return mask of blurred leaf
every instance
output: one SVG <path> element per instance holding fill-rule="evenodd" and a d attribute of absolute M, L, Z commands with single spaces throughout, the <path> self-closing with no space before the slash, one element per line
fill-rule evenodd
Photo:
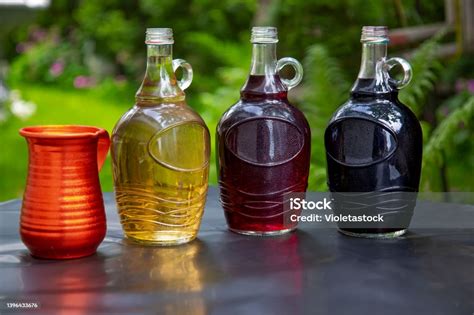
<path fill-rule="evenodd" d="M 433 176 L 441 166 L 443 162 L 448 162 L 444 160 L 444 151 L 452 145 L 453 139 L 455 139 L 459 133 L 461 124 L 472 129 L 472 124 L 474 121 L 474 96 L 467 96 L 454 97 L 457 98 L 464 99 L 462 105 L 455 109 L 449 116 L 442 120 L 435 130 L 433 132 L 427 144 L 425 145 L 423 155 L 423 167 L 422 186 L 426 190 L 435 190 L 436 186 L 431 183 Z M 465 140 L 470 141 L 471 145 L 473 135 L 471 130 L 470 137 L 465 138 Z M 467 166 L 467 170 L 472 170 L 472 167 Z M 451 102 L 454 100 L 449 100 L 446 102 Z"/>
<path fill-rule="evenodd" d="M 436 54 L 439 48 L 439 42 L 446 35 L 446 31 L 444 28 L 434 36 L 426 41 L 416 49 L 410 60 L 413 71 L 413 77 L 411 82 L 407 87 L 400 91 L 399 96 L 401 102 L 409 106 L 414 113 L 418 116 L 422 113 L 428 94 L 432 93 L 432 89 L 436 81 L 439 77 L 441 70 L 443 67 L 439 61 Z"/>
<path fill-rule="evenodd" d="M 316 180 L 310 182 L 310 190 L 326 190 L 326 164 L 324 144 L 324 133 L 327 123 L 335 110 L 348 98 L 349 83 L 345 78 L 341 68 L 335 58 L 332 57 L 324 46 L 320 45 L 313 45 L 308 49 L 307 54 L 304 60 L 305 70 L 305 78 L 303 90 L 304 97 L 301 108 L 305 113 L 311 127 L 312 137 L 312 153 L 311 161 L 314 166 L 310 178 L 316 173 Z"/>

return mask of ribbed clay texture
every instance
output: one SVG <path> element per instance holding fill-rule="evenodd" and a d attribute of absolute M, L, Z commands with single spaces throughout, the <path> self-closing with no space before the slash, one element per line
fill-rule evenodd
<path fill-rule="evenodd" d="M 106 220 L 103 201 L 98 174 L 98 170 L 102 165 L 109 147 L 109 136 L 105 130 L 93 127 L 81 126 L 41 126 L 24 128 L 20 132 L 27 140 L 29 151 L 29 161 L 27 182 L 22 205 L 20 231 L 22 240 L 34 256 L 52 259 L 60 259 L 75 258 L 93 254 L 105 236 L 106 228 Z"/>

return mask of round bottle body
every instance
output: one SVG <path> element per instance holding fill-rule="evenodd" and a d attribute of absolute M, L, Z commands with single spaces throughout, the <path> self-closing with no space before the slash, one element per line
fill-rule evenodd
<path fill-rule="evenodd" d="M 208 186 L 209 158 L 210 148 L 209 132 L 201 117 L 183 102 L 163 103 L 152 106 L 136 105 L 121 118 L 114 129 L 112 137 L 112 152 L 116 198 L 119 215 L 126 237 L 135 242 L 151 245 L 173 245 L 189 242 L 196 237 L 200 224 L 204 209 Z"/>
<path fill-rule="evenodd" d="M 309 126 L 302 112 L 288 102 L 285 91 L 281 97 L 269 96 L 252 100 L 242 99 L 228 110 L 221 119 L 217 128 L 217 151 L 219 163 L 219 181 L 221 192 L 221 201 L 230 230 L 241 234 L 258 235 L 276 235 L 285 233 L 295 229 L 297 222 L 291 219 L 292 215 L 299 215 L 299 210 L 292 210 L 285 207 L 288 198 L 287 194 L 293 192 L 306 192 L 310 163 L 310 131 Z"/>
<path fill-rule="evenodd" d="M 360 227 L 351 223 L 349 227 L 339 226 L 342 232 L 355 236 L 387 238 L 399 236 L 405 232 L 410 222 L 416 202 L 416 194 L 419 186 L 422 156 L 422 132 L 419 122 L 410 109 L 398 101 L 397 92 L 392 92 L 382 97 L 373 95 L 360 95 L 354 96 L 337 110 L 330 121 L 325 133 L 325 141 L 329 190 L 336 196 L 343 196 L 336 193 L 352 193 L 340 198 L 339 208 L 336 197 L 336 213 L 358 215 L 363 213 L 369 215 L 383 215 L 384 222 L 363 223 Z M 348 201 L 360 205 L 357 207 L 350 206 Z"/>

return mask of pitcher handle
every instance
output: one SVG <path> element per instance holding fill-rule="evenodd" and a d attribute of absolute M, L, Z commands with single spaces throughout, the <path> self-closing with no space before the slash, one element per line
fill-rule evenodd
<path fill-rule="evenodd" d="M 100 171 L 106 159 L 107 155 L 110 145 L 110 138 L 108 133 L 105 129 L 101 129 L 98 133 L 97 155 L 97 159 L 98 169 Z"/>
<path fill-rule="evenodd" d="M 280 78 L 283 83 L 287 88 L 289 90 L 295 87 L 302 81 L 303 77 L 303 68 L 300 62 L 295 59 L 291 57 L 285 57 L 278 60 L 276 65 L 277 69 L 278 72 L 282 70 L 284 67 L 288 65 L 294 68 L 295 74 L 295 76 L 291 79 Z"/>
<path fill-rule="evenodd" d="M 178 85 L 183 92 L 186 89 L 190 86 L 193 79 L 193 73 L 192 66 L 186 61 L 182 59 L 174 59 L 172 62 L 173 69 L 174 73 L 179 67 L 183 67 L 183 72 L 182 79 L 178 81 Z"/>
<path fill-rule="evenodd" d="M 385 66 L 389 84 L 399 90 L 407 86 L 412 78 L 412 69 L 410 64 L 404 58 L 394 57 L 384 61 L 384 66 Z M 403 78 L 400 80 L 391 77 L 389 71 L 394 67 L 398 65 L 402 66 L 403 72 Z"/>

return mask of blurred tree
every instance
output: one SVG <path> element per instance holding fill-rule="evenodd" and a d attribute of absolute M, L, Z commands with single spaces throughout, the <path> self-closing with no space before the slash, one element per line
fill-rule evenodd
<path fill-rule="evenodd" d="M 295 103 L 306 112 L 312 128 L 312 166 L 309 189 L 325 190 L 325 159 L 322 133 L 331 114 L 348 96 L 350 86 L 357 73 L 360 60 L 360 29 L 362 25 L 382 24 L 392 28 L 430 23 L 444 20 L 444 1 L 396 0 L 320 0 L 316 1 L 296 0 L 193 0 L 185 2 L 173 0 L 118 1 L 53 0 L 50 8 L 40 13 L 35 23 L 6 34 L 7 41 L 3 46 L 11 63 L 8 79 L 17 86 L 48 84 L 61 89 L 74 87 L 75 78 L 87 78 L 98 83 L 92 92 L 115 104 L 133 104 L 133 96 L 144 72 L 145 58 L 144 32 L 147 27 L 173 27 L 175 35 L 175 56 L 186 59 L 193 65 L 195 77 L 193 83 L 187 92 L 189 104 L 202 113 L 212 132 L 220 116 L 239 96 L 239 90 L 248 75 L 251 49 L 249 41 L 251 24 L 277 25 L 280 39 L 278 52 L 279 56 L 289 55 L 305 61 L 305 79 L 302 87 L 291 91 L 289 96 L 298 99 Z M 474 189 L 472 181 L 466 177 L 465 167 L 473 168 L 472 120 L 470 116 L 468 97 L 473 75 L 474 58 L 467 56 L 458 60 L 439 60 L 435 53 L 441 39 L 441 35 L 423 44 L 411 58 L 414 70 L 413 82 L 400 93 L 400 98 L 414 110 L 422 120 L 427 153 L 423 173 L 423 189 L 442 190 L 440 178 L 445 177 L 447 185 L 454 189 Z M 214 166 L 210 182 L 216 183 Z M 440 139 L 444 139 L 441 146 L 434 145 Z M 449 97 L 458 92 L 465 96 Z M 455 111 L 461 113 L 450 118 Z"/>

